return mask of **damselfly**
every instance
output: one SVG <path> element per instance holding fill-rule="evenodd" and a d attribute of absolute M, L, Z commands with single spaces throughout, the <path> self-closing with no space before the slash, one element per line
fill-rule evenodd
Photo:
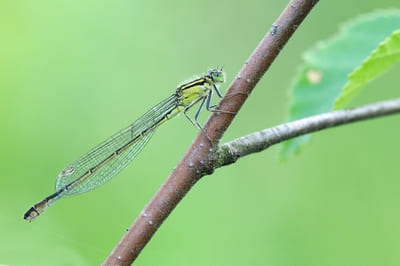
<path fill-rule="evenodd" d="M 168 120 L 183 112 L 188 119 L 197 127 L 202 129 L 197 120 L 201 110 L 205 104 L 207 111 L 211 109 L 210 102 L 214 90 L 221 99 L 223 97 L 218 89 L 217 84 L 223 83 L 225 78 L 224 73 L 219 69 L 211 69 L 203 76 L 178 87 L 174 94 L 157 104 L 129 126 L 115 134 L 91 150 L 74 161 L 60 172 L 57 178 L 55 186 L 56 192 L 31 207 L 24 215 L 25 220 L 32 221 L 50 206 L 60 199 L 69 196 L 77 195 L 91 190 L 100 186 L 111 179 L 130 163 L 139 153 L 147 143 L 154 133 L 156 128 Z M 193 120 L 186 112 L 198 102 L 201 102 L 199 108 L 195 114 Z"/>

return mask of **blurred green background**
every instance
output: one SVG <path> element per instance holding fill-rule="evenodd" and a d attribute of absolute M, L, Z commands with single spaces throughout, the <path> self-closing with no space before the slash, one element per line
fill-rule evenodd
<path fill-rule="evenodd" d="M 283 1 L 95 1 L 0 1 L 0 121 L 1 125 L 0 204 L 0 265 L 97 265 L 101 263 L 180 159 L 196 134 L 196 129 L 182 116 L 162 126 L 138 158 L 126 169 L 109 183 L 93 192 L 62 200 L 31 224 L 24 221 L 21 217 L 30 206 L 53 192 L 56 176 L 66 165 L 98 143 L 135 120 L 149 108 L 171 94 L 179 84 L 214 67 L 224 65 L 229 84 L 249 55 L 287 3 Z M 284 163 L 278 160 L 279 147 L 241 159 L 235 164 L 218 170 L 211 176 L 204 177 L 192 190 L 167 220 L 138 258 L 137 265 L 400 265 L 400 228 L 399 117 L 392 116 L 325 131 L 317 134 L 301 154 Z M 335 32 L 342 21 L 375 9 L 397 6 L 398 0 L 364 1 L 360 4 L 342 0 L 338 1 L 321 1 L 302 25 L 250 97 L 225 136 L 224 141 L 285 121 L 289 102 L 288 87 L 301 59 L 301 53 L 318 40 L 327 38 Z M 398 96 L 399 73 L 400 67 L 396 68 L 368 86 L 352 105 L 357 105 Z"/>

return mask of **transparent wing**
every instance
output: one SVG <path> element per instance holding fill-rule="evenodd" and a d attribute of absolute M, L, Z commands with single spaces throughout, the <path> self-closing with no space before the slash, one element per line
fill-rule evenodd
<path fill-rule="evenodd" d="M 108 181 L 129 164 L 139 153 L 147 143 L 154 133 L 155 128 L 152 128 L 169 113 L 176 108 L 176 96 L 172 95 L 155 106 L 133 123 L 121 131 L 115 134 L 105 141 L 95 147 L 87 153 L 80 157 L 65 168 L 59 174 L 55 185 L 57 191 L 70 184 L 84 175 L 91 169 L 106 161 L 101 167 L 87 177 L 78 182 L 68 190 L 64 194 L 70 196 L 86 192 L 100 186 Z M 126 150 L 108 160 L 107 159 L 116 151 L 132 141 L 132 143 Z M 141 133 L 148 130 L 143 137 Z"/>

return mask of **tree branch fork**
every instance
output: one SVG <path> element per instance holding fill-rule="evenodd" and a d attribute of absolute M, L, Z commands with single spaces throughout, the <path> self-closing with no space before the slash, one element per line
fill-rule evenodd
<path fill-rule="evenodd" d="M 352 109 L 331 112 L 306 118 L 256 132 L 218 146 L 219 141 L 250 93 L 304 19 L 319 0 L 291 0 L 273 25 L 271 31 L 266 34 L 249 58 L 230 86 L 224 98 L 220 102 L 217 109 L 227 111 L 227 113 L 213 113 L 204 126 L 206 132 L 200 132 L 179 163 L 125 234 L 102 265 L 130 265 L 149 241 L 163 222 L 191 188 L 201 177 L 212 173 L 216 168 L 233 163 L 238 159 L 247 155 L 264 150 L 273 145 L 297 136 L 336 126 L 371 118 L 400 112 L 400 99 L 390 100 Z"/>

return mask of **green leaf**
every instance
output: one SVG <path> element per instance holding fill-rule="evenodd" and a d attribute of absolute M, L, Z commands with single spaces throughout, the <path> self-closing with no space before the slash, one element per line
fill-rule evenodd
<path fill-rule="evenodd" d="M 289 116 L 290 121 L 329 111 L 333 109 L 335 100 L 340 94 L 342 89 L 348 81 L 348 75 L 363 62 L 378 45 L 394 31 L 400 29 L 400 10 L 396 9 L 382 11 L 378 11 L 361 16 L 344 24 L 339 31 L 333 38 L 320 42 L 304 54 L 303 58 L 304 62 L 300 67 L 298 74 L 294 81 L 291 89 L 292 103 L 290 107 Z M 281 158 L 286 159 L 294 153 L 298 152 L 301 146 L 310 141 L 310 136 L 302 136 L 285 142 L 284 141 L 281 152 Z"/>
<path fill-rule="evenodd" d="M 399 30 L 392 33 L 392 35 L 379 45 L 379 47 L 363 62 L 361 66 L 357 68 L 349 75 L 347 84 L 344 87 L 340 96 L 336 99 L 335 104 L 335 109 L 343 108 L 361 89 L 366 83 L 372 80 L 390 68 L 399 61 L 400 57 L 400 30 Z"/>

